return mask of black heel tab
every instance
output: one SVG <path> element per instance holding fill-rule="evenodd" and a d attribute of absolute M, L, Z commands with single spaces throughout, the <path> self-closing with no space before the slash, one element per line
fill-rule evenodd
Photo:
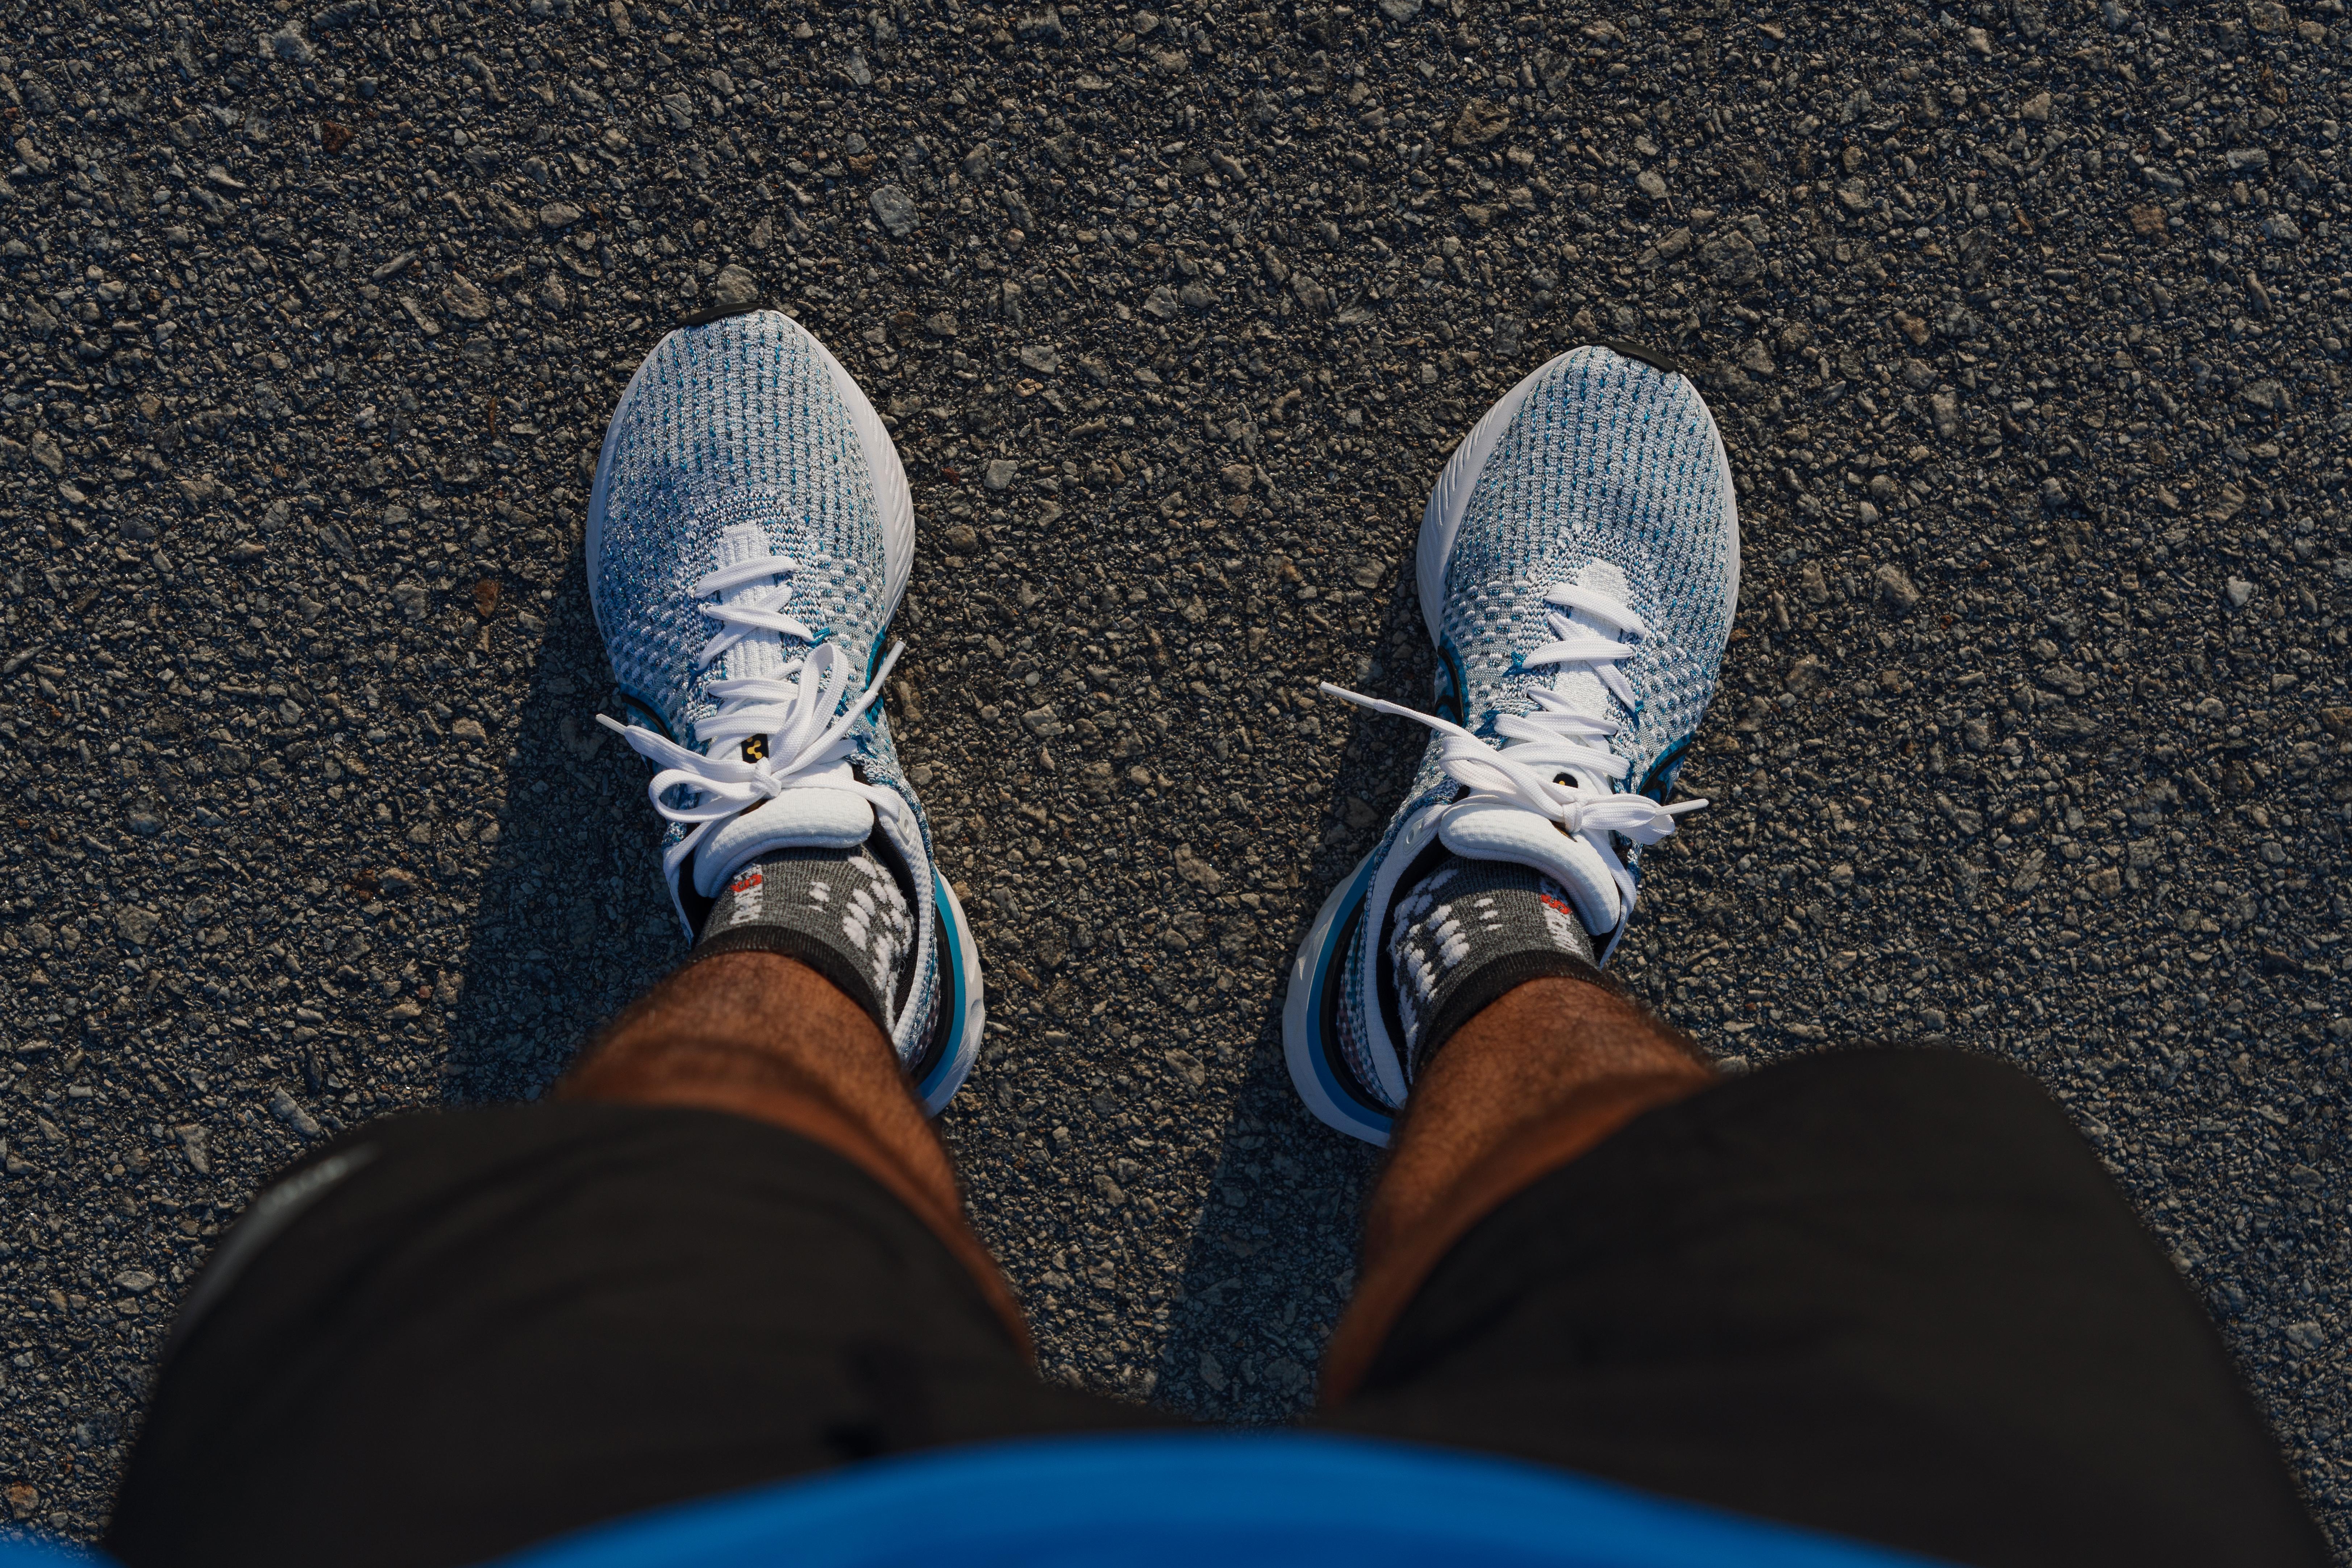
<path fill-rule="evenodd" d="M 697 327 L 733 316 L 755 312 L 767 308 L 764 299 L 756 298 L 749 302 L 712 307 L 686 315 L 679 320 L 678 325 L 682 328 Z"/>
<path fill-rule="evenodd" d="M 1597 340 L 1598 345 L 1625 357 L 1638 361 L 1668 374 L 1684 374 L 1683 368 L 1675 360 L 1661 352 L 1625 341 Z"/>

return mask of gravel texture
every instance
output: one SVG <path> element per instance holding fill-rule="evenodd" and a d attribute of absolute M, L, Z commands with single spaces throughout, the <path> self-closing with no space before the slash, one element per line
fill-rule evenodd
<path fill-rule="evenodd" d="M 1302 1115 L 1279 1065 L 1279 980 L 1302 926 L 1400 795 L 1420 732 L 1318 701 L 1321 677 L 1419 701 L 1430 665 L 1404 563 L 1424 490 L 1455 437 L 1520 373 L 1594 335 L 1637 338 L 1685 358 L 1718 412 L 1741 479 L 1748 581 L 1721 695 L 1685 785 L 1716 802 L 1659 853 L 1622 972 L 1728 1060 L 1751 1066 L 1859 1034 L 1944 1041 L 2021 1061 L 2050 1082 L 2217 1314 L 2336 1542 L 2352 1542 L 2346 1204 L 2347 524 L 2345 52 L 2342 3 L 1675 5 L 1629 12 L 1475 0 L 1176 9 L 347 0 L 325 9 L 56 0 L 0 23 L 5 141 L 0 340 L 0 721 L 5 1296 L 0 1486 L 16 1519 L 93 1534 L 174 1300 L 258 1180 L 326 1131 L 397 1107 L 538 1091 L 588 1032 L 676 958 L 637 762 L 592 723 L 609 689 L 578 563 L 586 479 L 604 419 L 636 359 L 683 312 L 760 294 L 800 315 L 867 382 L 908 459 L 922 528 L 893 713 L 984 943 L 992 1018 L 986 1058 L 944 1124 L 1055 1376 L 1244 1421 L 1296 1412 L 1349 1279 L 1350 1226 L 1371 1160 Z"/>

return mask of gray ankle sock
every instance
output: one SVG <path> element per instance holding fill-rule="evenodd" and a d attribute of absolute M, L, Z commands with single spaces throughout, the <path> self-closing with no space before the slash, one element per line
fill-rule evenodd
<path fill-rule="evenodd" d="M 1415 1073 L 1451 1035 L 1484 1007 L 1527 980 L 1555 975 L 1598 981 L 1593 945 L 1562 889 L 1539 873 L 1514 864 L 1470 860 L 1450 854 L 1394 905 L 1387 948 L 1409 1061 Z"/>
<path fill-rule="evenodd" d="M 733 951 L 769 951 L 806 963 L 855 999 L 889 1035 L 915 943 L 916 929 L 904 892 L 888 871 L 864 845 L 849 849 L 796 848 L 773 851 L 739 868 L 714 902 L 691 954 L 693 960 Z"/>

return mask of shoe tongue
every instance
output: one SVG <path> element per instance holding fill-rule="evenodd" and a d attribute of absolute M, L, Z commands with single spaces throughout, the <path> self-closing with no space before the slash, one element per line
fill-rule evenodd
<path fill-rule="evenodd" d="M 727 679 L 781 679 L 788 659 L 780 633 L 763 629 L 751 631 L 720 656 L 720 673 Z M 763 527 L 755 522 L 733 524 L 721 531 L 716 551 L 716 563 L 721 569 L 772 555 Z M 724 588 L 717 596 L 721 603 L 732 603 L 771 587 L 773 578 Z"/>
<path fill-rule="evenodd" d="M 853 790 L 813 786 L 792 789 L 717 826 L 695 850 L 694 886 L 702 896 L 714 899 L 737 869 L 758 857 L 781 849 L 803 847 L 850 848 L 866 842 L 875 827 L 874 809 L 867 798 Z"/>
<path fill-rule="evenodd" d="M 855 791 L 814 785 L 792 789 L 714 827 L 695 853 L 694 886 L 704 897 L 714 897 L 737 869 L 755 858 L 781 849 L 804 847 L 847 848 L 864 843 L 874 828 L 874 811 L 867 798 Z M 722 674 L 727 678 L 780 679 L 791 658 L 777 632 L 761 630 L 751 633 L 721 656 Z M 772 554 L 764 530 L 755 522 L 725 528 L 718 543 L 717 563 L 721 568 Z M 721 591 L 721 602 L 730 602 L 761 590 L 767 584 L 756 582 Z M 804 681 L 820 679 L 817 669 L 804 666 L 798 679 Z"/>
<path fill-rule="evenodd" d="M 1571 703 L 1579 712 L 1612 721 L 1618 717 L 1619 703 L 1588 667 L 1562 666 L 1555 676 L 1552 689 Z M 1576 584 L 1624 603 L 1630 587 L 1622 570 L 1612 563 L 1598 560 L 1586 563 L 1576 574 Z M 1580 612 L 1570 612 L 1572 623 L 1613 639 L 1619 635 L 1616 627 Z"/>

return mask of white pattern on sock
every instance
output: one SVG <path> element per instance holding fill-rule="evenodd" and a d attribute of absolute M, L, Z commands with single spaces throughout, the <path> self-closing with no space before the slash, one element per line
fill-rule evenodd
<path fill-rule="evenodd" d="M 1444 968 L 1450 969 L 1468 954 L 1469 945 L 1451 906 L 1441 906 L 1432 918 L 1431 937 L 1438 958 Z"/>
<path fill-rule="evenodd" d="M 1564 891 L 1554 880 L 1519 867 L 1466 863 L 1464 869 L 1443 868 L 1397 900 L 1386 947 L 1399 1024 L 1411 1043 L 1448 1007 L 1458 985 L 1494 957 L 1544 948 L 1591 962 L 1591 948 Z M 1455 895 L 1451 900 L 1427 892 L 1443 879 Z"/>
<path fill-rule="evenodd" d="M 730 929 L 757 921 L 764 901 L 764 874 L 755 867 L 738 874 L 728 889 L 735 895 L 726 927 Z"/>

